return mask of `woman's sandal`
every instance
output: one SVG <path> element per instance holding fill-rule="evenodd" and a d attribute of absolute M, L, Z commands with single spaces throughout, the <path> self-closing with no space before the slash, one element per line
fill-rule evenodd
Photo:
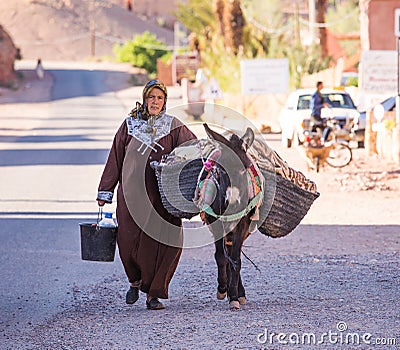
<path fill-rule="evenodd" d="M 129 304 L 134 304 L 139 298 L 139 289 L 136 287 L 130 287 L 130 288 L 126 294 L 126 303 Z"/>

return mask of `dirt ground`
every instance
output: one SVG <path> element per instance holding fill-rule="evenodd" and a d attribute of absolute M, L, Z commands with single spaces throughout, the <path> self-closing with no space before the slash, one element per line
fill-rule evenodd
<path fill-rule="evenodd" d="M 166 311 L 150 312 L 144 308 L 144 294 L 134 306 L 125 306 L 126 278 L 121 271 L 92 286 L 73 285 L 66 293 L 68 297 L 62 312 L 43 324 L 21 324 L 18 329 L 7 330 L 0 341 L 5 349 L 309 349 L 321 348 L 372 349 L 400 349 L 399 319 L 400 281 L 399 275 L 400 265 L 399 211 L 400 171 L 399 166 L 376 157 L 367 157 L 361 149 L 355 152 L 355 160 L 347 167 L 340 170 L 325 169 L 319 174 L 312 174 L 326 199 L 313 207 L 306 219 L 293 233 L 282 239 L 270 239 L 256 232 L 246 241 L 244 251 L 260 270 L 256 270 L 247 259 L 243 258 L 243 277 L 249 303 L 236 312 L 229 311 L 227 302 L 216 300 L 216 271 L 212 246 L 184 250 L 177 272 L 172 281 Z M 51 76 L 40 81 L 28 73 L 23 80 L 23 90 L 17 91 L 0 90 L 0 103 L 25 102 L 28 89 L 30 102 L 35 102 L 50 93 Z M 357 219 L 348 214 L 354 203 L 358 203 L 360 215 Z M 315 334 L 315 342 L 304 342 L 305 334 L 308 340 Z M 381 220 L 370 218 L 381 213 Z M 64 229 L 74 229 L 74 223 Z M 342 197 L 341 203 L 334 201 Z"/>
<path fill-rule="evenodd" d="M 158 39 L 169 45 L 173 44 L 173 32 L 141 18 L 135 13 L 127 11 L 124 6 L 115 6 L 116 1 L 51 0 L 50 0 L 15 0 L 11 1 L 0 1 L 0 18 L 1 24 L 12 38 L 15 44 L 20 50 L 23 59 L 36 59 L 40 57 L 43 61 L 52 60 L 75 60 L 79 61 L 88 59 L 109 57 L 113 57 L 113 46 L 117 43 L 132 39 L 135 34 L 141 34 L 147 30 L 156 35 Z M 90 36 L 90 20 L 94 19 L 94 38 Z M 120 0 L 119 5 L 124 3 Z"/>

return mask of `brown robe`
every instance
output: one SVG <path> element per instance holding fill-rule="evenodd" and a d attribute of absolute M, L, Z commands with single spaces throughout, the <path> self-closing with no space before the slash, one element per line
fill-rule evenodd
<path fill-rule="evenodd" d="M 116 133 L 98 188 L 99 192 L 113 192 L 118 183 L 117 196 L 117 208 L 116 212 L 118 223 L 117 241 L 119 252 L 127 277 L 131 283 L 140 281 L 140 290 L 154 297 L 163 298 L 168 298 L 168 287 L 171 279 L 177 267 L 182 250 L 182 225 L 181 220 L 169 214 L 162 205 L 154 169 L 149 165 L 153 161 L 159 161 L 162 155 L 170 153 L 174 148 L 188 141 L 196 138 L 194 134 L 176 118 L 173 118 L 170 133 L 157 141 L 163 148 L 156 146 L 157 152 L 149 148 L 143 155 L 140 141 L 128 134 L 128 128 L 125 120 Z"/>

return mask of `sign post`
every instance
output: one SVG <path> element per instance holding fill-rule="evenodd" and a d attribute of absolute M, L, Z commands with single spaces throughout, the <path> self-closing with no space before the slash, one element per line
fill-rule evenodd
<path fill-rule="evenodd" d="M 394 27 L 394 33 L 396 37 L 400 37 L 400 8 L 396 8 L 395 10 Z"/>
<path fill-rule="evenodd" d="M 394 33 L 396 37 L 397 51 L 397 85 L 396 108 L 396 123 L 394 139 L 395 138 L 394 160 L 400 165 L 400 8 L 395 9 L 394 28 Z"/>
<path fill-rule="evenodd" d="M 395 9 L 394 24 L 394 35 L 396 36 L 397 52 L 397 88 L 398 86 L 397 92 L 397 96 L 400 96 L 400 8 L 396 8 L 398 9 Z"/>
<path fill-rule="evenodd" d="M 241 72 L 242 95 L 266 94 L 287 93 L 289 89 L 289 64 L 286 58 L 280 59 L 262 59 L 242 60 L 240 66 Z"/>
<path fill-rule="evenodd" d="M 269 94 L 278 94 L 287 93 L 289 89 L 289 63 L 287 58 L 275 58 L 271 59 L 254 59 L 242 60 L 240 63 L 241 81 L 242 101 L 242 109 L 245 116 L 247 116 L 247 106 L 254 102 L 257 96 Z M 254 95 L 253 102 L 250 103 L 246 97 Z"/>

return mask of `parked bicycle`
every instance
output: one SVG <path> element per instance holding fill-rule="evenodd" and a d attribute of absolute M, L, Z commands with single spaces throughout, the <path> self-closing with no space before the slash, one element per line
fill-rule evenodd
<path fill-rule="evenodd" d="M 316 131 L 305 131 L 305 141 L 303 145 L 308 162 L 308 168 L 319 172 L 320 168 L 326 164 L 334 168 L 341 168 L 346 166 L 352 161 L 352 151 L 348 144 L 348 142 L 337 138 L 336 130 L 339 130 L 340 127 L 338 119 L 331 118 L 326 121 L 324 128 L 319 127 Z M 328 139 L 323 140 L 323 135 Z"/>

